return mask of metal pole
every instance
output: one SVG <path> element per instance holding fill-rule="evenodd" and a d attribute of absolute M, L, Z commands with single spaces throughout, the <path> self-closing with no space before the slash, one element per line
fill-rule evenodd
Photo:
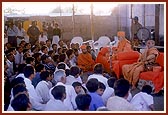
<path fill-rule="evenodd" d="M 91 37 L 94 42 L 94 29 L 93 16 L 93 4 L 91 2 L 91 13 L 90 17 L 91 23 Z"/>
<path fill-rule="evenodd" d="M 72 34 L 73 32 L 73 38 L 75 35 L 75 16 L 74 18 L 75 14 L 74 4 L 72 4 L 72 11 L 73 13 L 72 18 L 73 28 L 72 32 L 73 30 Z"/>
<path fill-rule="evenodd" d="M 155 41 L 156 45 L 158 45 L 160 44 L 159 41 L 160 43 L 159 38 L 159 22 L 160 8 L 160 4 L 155 4 Z"/>
<path fill-rule="evenodd" d="M 144 6 L 144 28 L 145 26 L 145 13 L 146 9 L 145 8 L 145 3 Z"/>
<path fill-rule="evenodd" d="M 119 4 L 119 9 L 118 14 L 119 18 L 118 16 L 119 20 L 119 22 L 118 25 L 119 23 L 118 29 L 120 32 L 121 28 L 121 19 L 120 10 L 120 6 Z"/>
<path fill-rule="evenodd" d="M 133 13 L 133 4 L 131 4 L 131 16 L 130 14 L 131 22 L 131 27 L 133 23 L 132 11 Z M 132 32 L 132 28 L 131 31 L 131 42 L 133 39 Z"/>
<path fill-rule="evenodd" d="M 61 3 L 60 5 L 60 18 L 61 22 L 60 20 L 61 24 L 61 30 L 63 29 L 62 26 L 63 28 L 62 23 L 62 14 Z M 63 38 L 62 30 L 61 33 L 61 37 Z"/>
<path fill-rule="evenodd" d="M 135 38 L 133 38 L 134 36 L 132 31 L 133 27 L 132 29 L 133 21 L 133 15 L 132 17 L 133 11 L 133 4 L 131 4 L 131 12 L 130 10 L 131 14 L 130 16 L 131 20 L 131 45 L 134 50 L 133 46 L 134 48 L 134 43 L 133 39 Z"/>

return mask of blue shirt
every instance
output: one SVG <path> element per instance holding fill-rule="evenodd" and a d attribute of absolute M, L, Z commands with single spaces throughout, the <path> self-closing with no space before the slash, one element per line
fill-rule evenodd
<path fill-rule="evenodd" d="M 32 81 L 32 84 L 35 88 L 37 85 L 41 80 L 40 76 L 40 72 L 37 72 L 35 75 L 35 76 Z"/>
<path fill-rule="evenodd" d="M 105 106 L 104 105 L 103 100 L 102 99 L 100 95 L 99 96 L 96 92 L 92 93 L 91 92 L 87 93 L 91 96 L 91 101 L 89 109 L 91 111 L 96 111 L 97 109 L 97 108 Z"/>
<path fill-rule="evenodd" d="M 48 70 L 52 72 L 54 72 L 56 67 L 52 64 L 48 64 L 50 63 L 46 64 L 42 64 L 44 65 L 46 70 Z"/>

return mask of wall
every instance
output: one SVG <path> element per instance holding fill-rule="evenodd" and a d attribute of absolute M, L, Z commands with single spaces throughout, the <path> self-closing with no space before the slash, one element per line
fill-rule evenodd
<path fill-rule="evenodd" d="M 94 28 L 94 35 L 95 41 L 101 36 L 102 36 L 106 35 L 110 37 L 110 38 L 116 35 L 118 26 L 117 23 L 117 17 L 115 16 L 94 16 L 93 22 Z M 84 41 L 91 39 L 91 27 L 90 16 L 88 15 L 79 15 L 74 17 L 75 23 L 75 31 L 74 36 L 79 36 L 83 37 Z M 49 22 L 56 20 L 57 21 L 59 25 L 62 30 L 62 38 L 65 40 L 69 40 L 73 38 L 73 25 L 72 16 L 64 16 L 60 17 L 50 17 L 49 19 L 45 19 L 46 20 Z M 29 20 L 37 20 L 43 22 L 44 20 L 44 18 L 43 19 L 39 17 L 34 17 Z"/>

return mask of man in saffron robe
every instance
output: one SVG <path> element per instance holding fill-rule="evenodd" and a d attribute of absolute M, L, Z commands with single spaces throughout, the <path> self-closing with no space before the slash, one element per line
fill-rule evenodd
<path fill-rule="evenodd" d="M 118 58 L 119 54 L 121 57 L 120 53 L 125 52 L 127 52 L 133 51 L 131 47 L 131 45 L 130 41 L 128 41 L 125 37 L 125 32 L 123 31 L 118 31 L 117 34 L 119 42 L 118 43 L 117 47 L 113 47 L 112 50 L 112 59 L 111 57 L 112 61 L 112 69 L 115 73 L 118 79 L 119 77 L 120 76 L 122 72 L 120 71 L 122 70 L 119 63 L 120 61 Z M 126 57 L 130 54 L 128 53 L 128 55 L 122 55 L 122 57 Z"/>
<path fill-rule="evenodd" d="M 138 82 L 139 78 L 139 74 L 147 69 L 150 69 L 145 65 L 148 65 L 156 62 L 156 60 L 159 54 L 158 50 L 155 47 L 154 49 L 155 42 L 152 40 L 148 40 L 146 46 L 147 44 L 147 48 L 144 52 L 140 57 L 136 63 L 131 64 L 127 65 L 123 65 L 122 69 L 122 73 L 123 73 L 125 79 L 129 81 L 130 84 L 132 84 L 132 89 L 135 89 L 136 87 L 136 83 Z"/>
<path fill-rule="evenodd" d="M 101 63 L 103 65 L 104 69 L 106 72 L 110 73 L 111 70 L 110 65 L 110 59 L 109 61 L 110 57 L 110 51 L 109 53 L 110 48 L 108 47 L 103 47 L 99 52 L 97 58 L 96 59 L 96 63 Z"/>
<path fill-rule="evenodd" d="M 117 34 L 119 40 L 118 45 L 119 46 L 115 47 L 112 48 L 113 52 L 112 60 L 117 60 L 117 55 L 120 51 L 121 52 L 133 51 L 131 47 L 130 41 L 128 41 L 125 37 L 125 32 L 123 31 L 119 31 Z"/>
<path fill-rule="evenodd" d="M 82 51 L 82 53 L 80 53 L 77 59 L 77 63 L 79 67 L 84 71 L 82 72 L 92 72 L 93 70 L 94 65 L 95 63 L 93 59 L 92 58 L 91 54 L 87 52 L 86 46 L 87 47 L 86 45 L 83 45 L 80 47 Z"/>

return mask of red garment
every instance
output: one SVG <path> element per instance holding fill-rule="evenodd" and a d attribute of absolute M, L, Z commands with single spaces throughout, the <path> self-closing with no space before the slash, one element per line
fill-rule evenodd
<path fill-rule="evenodd" d="M 164 72 L 163 71 L 161 72 L 157 72 L 150 71 L 146 72 L 143 72 L 140 74 L 140 78 L 139 79 L 147 80 L 148 81 L 152 81 L 155 87 L 155 93 L 158 93 L 164 86 Z"/>
<path fill-rule="evenodd" d="M 104 66 L 104 70 L 109 73 L 111 72 L 110 63 L 109 58 L 111 57 L 107 56 L 106 57 L 106 53 L 109 53 L 109 47 L 106 47 L 102 48 L 100 52 L 99 51 L 98 55 L 96 59 L 96 63 L 100 63 Z"/>
<path fill-rule="evenodd" d="M 138 79 L 141 79 L 149 81 L 149 80 L 152 81 L 155 87 L 155 93 L 158 93 L 164 86 L 164 53 L 160 53 L 156 61 L 162 68 L 161 72 L 154 72 L 152 71 L 142 72 L 139 77 L 141 77 Z"/>
<path fill-rule="evenodd" d="M 93 68 L 95 64 L 94 59 L 93 61 L 92 57 L 90 53 L 83 54 L 85 53 L 80 53 L 82 54 L 79 54 L 77 61 L 78 65 L 84 72 L 93 71 Z"/>

